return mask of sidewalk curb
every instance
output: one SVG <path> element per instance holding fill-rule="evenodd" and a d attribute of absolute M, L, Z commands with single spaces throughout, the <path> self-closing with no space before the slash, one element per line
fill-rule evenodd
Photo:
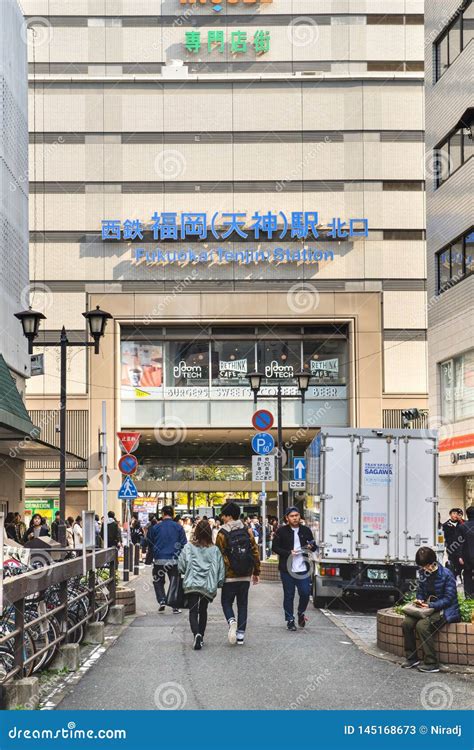
<path fill-rule="evenodd" d="M 334 624 L 363 652 L 376 658 L 394 663 L 400 665 L 403 661 L 403 659 L 388 652 L 382 651 L 376 647 L 371 647 L 356 635 L 334 615 L 329 610 L 322 609 L 318 610 L 329 619 Z M 452 665 L 442 665 L 440 671 L 443 673 L 452 673 L 470 675 L 474 675 L 474 668 Z"/>

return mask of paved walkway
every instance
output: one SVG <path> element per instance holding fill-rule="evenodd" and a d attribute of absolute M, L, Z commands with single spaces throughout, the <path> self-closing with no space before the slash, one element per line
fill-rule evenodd
<path fill-rule="evenodd" d="M 231 647 L 226 640 L 227 630 L 218 599 L 211 607 L 205 646 L 201 652 L 193 652 L 187 614 L 158 613 L 151 582 L 151 572 L 148 567 L 137 581 L 137 611 L 141 613 L 59 705 L 59 710 L 82 709 L 151 709 L 163 708 L 216 709 L 379 709 L 466 708 L 472 706 L 472 688 L 464 675 L 440 673 L 427 676 L 418 672 L 401 670 L 398 665 L 375 658 L 360 651 L 334 623 L 310 605 L 310 622 L 305 630 L 292 633 L 286 632 L 281 611 L 281 590 L 279 584 L 261 584 L 251 589 L 250 612 L 247 641 L 243 647 Z"/>

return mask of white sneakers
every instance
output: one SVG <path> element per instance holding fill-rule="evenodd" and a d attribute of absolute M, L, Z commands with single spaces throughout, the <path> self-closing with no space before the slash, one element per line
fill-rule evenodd
<path fill-rule="evenodd" d="M 235 645 L 237 641 L 237 623 L 235 619 L 231 620 L 230 619 L 229 625 L 228 636 L 228 640 L 231 645 Z"/>

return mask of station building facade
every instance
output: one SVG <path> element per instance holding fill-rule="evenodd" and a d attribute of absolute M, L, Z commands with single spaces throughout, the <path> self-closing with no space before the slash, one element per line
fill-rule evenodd
<path fill-rule="evenodd" d="M 259 405 L 275 411 L 275 385 L 284 385 L 283 421 L 285 442 L 300 455 L 320 425 L 401 426 L 401 409 L 427 407 L 425 196 L 424 190 L 423 5 L 419 0 L 224 2 L 183 3 L 178 0 L 75 0 L 67 3 L 24 0 L 25 19 L 38 30 L 30 47 L 30 271 L 37 288 L 35 304 L 46 316 L 43 335 L 49 340 L 64 324 L 70 337 L 84 337 L 83 311 L 97 305 L 114 315 L 98 356 L 75 347 L 68 363 L 69 449 L 84 460 L 68 466 L 68 508 L 73 514 L 85 506 L 101 508 L 97 438 L 102 405 L 106 401 L 109 439 L 109 495 L 114 496 L 119 486 L 117 429 L 141 431 L 139 489 L 144 493 L 251 493 L 260 489 L 250 475 L 252 398 L 246 375 L 256 368 L 265 375 Z M 45 349 L 45 374 L 28 382 L 28 404 L 35 417 L 57 408 L 58 364 L 54 352 Z M 28 491 L 44 496 L 54 492 L 55 466 L 30 464 Z M 294 375 L 303 368 L 313 376 L 304 407 L 299 399 Z"/>

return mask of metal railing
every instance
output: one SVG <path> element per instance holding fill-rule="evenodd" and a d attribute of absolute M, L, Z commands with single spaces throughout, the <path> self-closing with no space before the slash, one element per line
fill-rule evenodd
<path fill-rule="evenodd" d="M 58 562 L 18 575 L 3 579 L 3 608 L 0 621 L 0 684 L 15 677 L 25 677 L 46 667 L 52 662 L 60 645 L 66 643 L 78 643 L 83 639 L 85 626 L 92 622 L 103 621 L 116 598 L 117 553 L 115 548 L 97 550 L 64 562 Z"/>

